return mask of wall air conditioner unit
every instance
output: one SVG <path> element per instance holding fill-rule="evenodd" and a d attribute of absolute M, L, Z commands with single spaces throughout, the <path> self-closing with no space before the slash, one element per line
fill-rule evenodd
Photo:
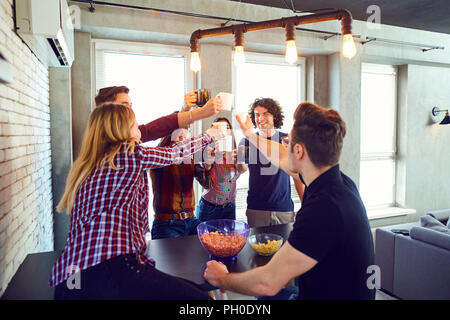
<path fill-rule="evenodd" d="M 59 66 L 70 67 L 74 59 L 74 30 L 70 13 L 66 0 L 15 0 L 16 14 L 16 23 L 17 31 L 20 36 L 42 62 L 47 63 L 47 65 L 56 67 Z"/>

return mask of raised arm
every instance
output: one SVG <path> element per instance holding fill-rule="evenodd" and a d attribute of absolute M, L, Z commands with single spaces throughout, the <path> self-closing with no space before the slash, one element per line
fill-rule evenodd
<path fill-rule="evenodd" d="M 249 142 L 256 146 L 259 151 L 273 164 L 281 169 L 291 176 L 296 180 L 300 180 L 299 179 L 298 173 L 291 171 L 289 167 L 288 152 L 286 148 L 281 144 L 261 137 L 255 134 L 252 129 L 253 125 L 249 116 L 248 115 L 244 123 L 239 116 L 236 115 L 236 119 L 240 126 L 243 132 L 245 137 L 249 140 Z"/>
<path fill-rule="evenodd" d="M 146 124 L 139 125 L 139 129 L 141 133 L 141 138 L 142 142 L 146 142 L 156 140 L 171 134 L 174 130 L 178 129 L 178 117 L 175 113 L 170 115 L 161 117 Z"/>
<path fill-rule="evenodd" d="M 222 107 L 220 99 L 212 99 L 201 108 L 196 109 L 192 109 L 195 104 L 194 100 L 196 96 L 195 91 L 188 93 L 184 96 L 185 104 L 180 113 L 173 113 L 173 114 L 161 117 L 146 124 L 139 125 L 139 129 L 141 132 L 141 138 L 142 142 L 153 141 L 171 134 L 175 130 L 179 128 L 185 128 L 195 121 L 203 119 L 214 115 L 218 113 Z"/>
<path fill-rule="evenodd" d="M 220 138 L 223 135 L 216 125 L 210 128 L 204 133 L 198 136 L 177 143 L 170 147 L 153 147 L 137 146 L 137 157 L 144 169 L 149 169 L 158 168 L 174 164 L 180 164 L 185 159 L 189 157 L 193 154 L 201 150 L 209 144 L 215 141 L 216 138 Z"/>
<path fill-rule="evenodd" d="M 222 108 L 222 103 L 220 98 L 213 98 L 208 101 L 202 108 L 192 109 L 188 111 L 178 113 L 178 124 L 180 128 L 187 127 L 192 123 L 198 120 L 204 119 L 217 114 Z"/>
<path fill-rule="evenodd" d="M 220 262 L 214 260 L 207 262 L 207 267 L 204 273 L 204 277 L 211 285 L 227 290 L 229 290 L 247 295 L 256 296 L 272 296 L 276 294 L 292 279 L 307 272 L 317 264 L 316 260 L 292 247 L 287 240 L 280 249 L 266 265 L 240 273 L 229 273 L 226 266 Z"/>
<path fill-rule="evenodd" d="M 245 145 L 240 145 L 239 144 L 238 149 L 233 150 L 233 154 L 235 165 L 236 170 L 240 173 L 242 174 L 248 170 L 248 166 L 245 162 Z"/>

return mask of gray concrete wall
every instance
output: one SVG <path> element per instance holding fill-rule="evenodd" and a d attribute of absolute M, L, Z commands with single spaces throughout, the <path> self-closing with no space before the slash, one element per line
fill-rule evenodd
<path fill-rule="evenodd" d="M 406 119 L 400 129 L 402 135 L 406 136 L 406 146 L 403 150 L 403 155 L 406 162 L 405 205 L 415 209 L 420 213 L 432 210 L 450 208 L 450 165 L 450 125 L 440 125 L 432 121 L 431 110 L 435 105 L 445 109 L 450 109 L 450 91 L 448 87 L 450 80 L 450 68 L 444 68 L 413 65 L 408 65 L 407 97 L 407 108 L 402 110 L 405 114 Z"/>
<path fill-rule="evenodd" d="M 314 67 L 314 72 L 313 76 L 314 82 L 314 102 L 320 106 L 325 107 L 329 107 L 329 84 L 328 61 L 328 56 L 324 55 L 317 55 L 313 57 L 315 62 Z"/>
<path fill-rule="evenodd" d="M 54 226 L 53 225 L 54 235 L 54 250 L 62 250 L 64 246 L 69 227 L 69 216 L 65 213 L 56 213 L 56 207 L 64 192 L 66 179 L 72 165 L 72 135 L 67 133 L 72 132 L 72 116 L 71 73 L 69 68 L 51 68 L 49 70 L 50 92 L 50 114 L 51 124 L 50 135 L 55 138 L 51 140 L 52 176 L 53 204 Z"/>
<path fill-rule="evenodd" d="M 329 55 L 315 55 L 306 58 L 306 101 L 311 102 L 323 107 L 330 107 L 329 99 L 330 101 L 330 89 L 329 70 L 328 65 Z"/>
<path fill-rule="evenodd" d="M 361 80 L 361 56 L 358 54 L 350 60 L 344 57 L 340 53 L 336 53 L 329 56 L 328 61 L 329 106 L 339 112 L 346 124 L 347 130 L 342 151 L 340 163 L 341 170 L 350 177 L 352 178 L 356 185 L 359 185 L 360 139 Z"/>
<path fill-rule="evenodd" d="M 72 96 L 72 132 L 73 152 L 74 160 L 77 156 L 81 146 L 83 134 L 86 127 L 88 118 L 91 110 L 93 100 L 92 93 L 92 88 L 94 84 L 91 79 L 93 60 L 92 62 L 91 45 L 91 35 L 88 33 L 76 31 L 74 37 L 75 59 L 71 68 Z"/>
<path fill-rule="evenodd" d="M 220 92 L 232 92 L 232 49 L 229 45 L 213 44 L 202 44 L 200 49 L 201 51 L 201 60 L 202 64 L 201 79 L 202 87 L 210 90 L 212 98 L 214 97 Z M 214 119 L 215 118 L 209 118 L 202 121 L 202 127 L 203 131 L 210 127 Z M 216 117 L 227 117 L 231 122 L 231 112 L 227 111 L 220 111 Z"/>

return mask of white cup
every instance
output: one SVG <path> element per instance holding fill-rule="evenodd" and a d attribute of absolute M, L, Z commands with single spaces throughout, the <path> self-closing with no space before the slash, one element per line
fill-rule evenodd
<path fill-rule="evenodd" d="M 233 103 L 233 94 L 224 92 L 220 92 L 216 97 L 220 97 L 223 106 L 221 110 L 226 111 L 231 111 L 231 107 Z"/>
<path fill-rule="evenodd" d="M 232 136 L 230 135 L 224 138 L 217 140 L 217 151 L 220 152 L 232 152 L 233 150 L 233 143 Z"/>

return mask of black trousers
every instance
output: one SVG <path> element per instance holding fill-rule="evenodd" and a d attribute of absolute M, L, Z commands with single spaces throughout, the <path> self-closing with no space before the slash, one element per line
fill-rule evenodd
<path fill-rule="evenodd" d="M 81 271 L 79 277 L 81 285 L 79 290 L 78 288 L 69 289 L 66 280 L 55 287 L 55 300 L 114 300 L 118 299 L 122 300 L 133 299 L 166 300 L 202 300 L 211 299 L 206 292 L 199 286 L 193 282 L 166 274 L 148 265 L 139 264 L 134 254 L 128 254 L 112 258 L 99 264 Z"/>

